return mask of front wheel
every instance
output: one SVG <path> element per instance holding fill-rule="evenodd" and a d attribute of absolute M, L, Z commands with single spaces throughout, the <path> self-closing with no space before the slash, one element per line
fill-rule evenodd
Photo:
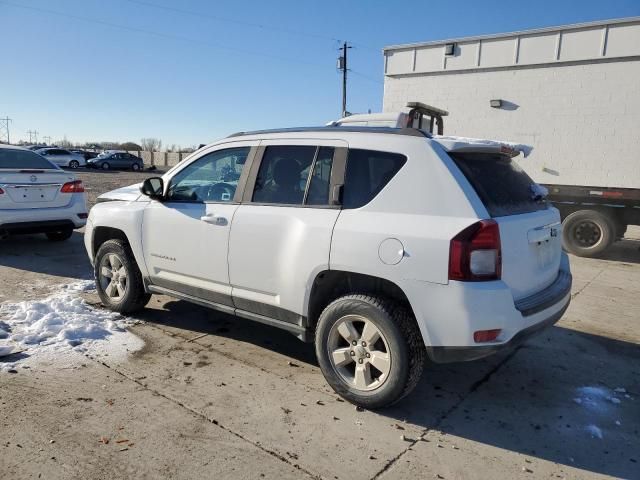
<path fill-rule="evenodd" d="M 128 244 L 120 240 L 108 240 L 100 246 L 96 255 L 94 266 L 94 273 L 97 291 L 104 306 L 114 311 L 122 313 L 128 313 L 136 311 L 144 307 L 150 299 L 150 295 L 145 292 L 141 274 Z"/>
<path fill-rule="evenodd" d="M 104 162 L 101 164 L 101 168 L 104 170 L 109 170 L 110 168 L 110 164 L 106 162 Z"/>
<path fill-rule="evenodd" d="M 79 168 L 80 165 L 78 161 L 74 160 L 73 160 L 69 163 L 69 167 L 72 169 L 76 169 Z"/>
<path fill-rule="evenodd" d="M 315 346 L 317 358 L 325 379 L 338 394 L 350 402 L 369 409 L 388 406 L 398 401 L 411 392 L 420 379 L 425 359 L 425 350 L 421 335 L 413 316 L 403 307 L 391 301 L 368 295 L 348 295 L 335 300 L 321 314 L 316 328 Z"/>

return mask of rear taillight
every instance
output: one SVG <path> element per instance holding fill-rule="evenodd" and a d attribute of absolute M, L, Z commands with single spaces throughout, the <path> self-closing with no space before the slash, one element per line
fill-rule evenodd
<path fill-rule="evenodd" d="M 495 341 L 500 334 L 502 329 L 493 329 L 491 330 L 483 330 L 474 332 L 474 342 L 479 343 L 490 342 Z"/>
<path fill-rule="evenodd" d="M 85 192 L 85 190 L 82 181 L 78 180 L 75 181 L 66 183 L 62 186 L 61 191 L 63 193 L 80 193 Z"/>
<path fill-rule="evenodd" d="M 463 281 L 483 281 L 501 279 L 501 244 L 498 224 L 493 220 L 482 220 L 468 227 L 455 236 L 450 242 L 449 279 Z"/>
<path fill-rule="evenodd" d="M 0 189 L 0 195 L 5 193 L 4 192 L 4 191 L 1 187 Z"/>

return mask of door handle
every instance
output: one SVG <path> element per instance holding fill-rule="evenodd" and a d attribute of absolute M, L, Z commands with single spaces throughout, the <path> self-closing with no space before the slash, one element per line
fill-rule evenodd
<path fill-rule="evenodd" d="M 202 217 L 201 215 L 200 220 L 214 225 L 223 226 L 227 225 L 227 220 L 225 217 L 213 214 L 208 214 L 203 216 Z"/>

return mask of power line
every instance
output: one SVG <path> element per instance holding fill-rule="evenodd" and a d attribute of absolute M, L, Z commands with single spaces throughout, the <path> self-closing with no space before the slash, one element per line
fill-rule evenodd
<path fill-rule="evenodd" d="M 206 18 L 214 21 L 237 24 L 265 30 L 270 30 L 288 34 L 334 41 L 339 43 L 340 39 L 310 32 L 296 30 L 246 21 L 225 17 L 210 14 L 196 11 L 169 6 L 156 4 L 152 2 L 148 2 L 143 0 L 123 0 L 132 3 L 163 10 L 201 18 Z"/>
<path fill-rule="evenodd" d="M 29 130 L 26 132 L 29 136 L 29 142 L 32 144 L 37 144 L 37 136 L 39 132 L 34 130 Z"/>
<path fill-rule="evenodd" d="M 362 78 L 370 81 L 374 83 L 380 84 L 384 84 L 384 82 L 380 80 L 373 78 L 367 75 L 361 73 L 357 71 L 351 70 L 350 71 L 351 73 L 358 76 Z"/>
<path fill-rule="evenodd" d="M 15 7 L 61 17 L 70 18 L 75 20 L 98 24 L 114 28 L 131 31 L 163 38 L 198 44 L 218 49 L 243 53 L 249 55 L 275 59 L 284 62 L 302 64 L 319 68 L 326 68 L 326 65 L 321 65 L 317 64 L 266 53 L 253 51 L 208 41 L 200 40 L 183 36 L 128 26 L 90 17 L 86 17 L 38 7 L 18 4 L 4 0 L 0 0 L 0 4 L 3 4 Z"/>
<path fill-rule="evenodd" d="M 4 118 L 0 118 L 0 134 L 5 133 L 3 134 L 5 135 L 0 135 L 0 143 L 2 143 L 4 138 L 7 144 L 10 144 L 10 129 L 9 124 L 12 120 L 8 116 Z"/>
<path fill-rule="evenodd" d="M 225 23 L 232 23 L 259 29 L 264 30 L 269 30 L 290 35 L 299 36 L 327 40 L 334 42 L 342 42 L 339 38 L 307 31 L 293 29 L 241 20 L 211 14 L 198 11 L 157 4 L 156 3 L 143 0 L 123 0 L 131 3 L 190 16 L 212 20 Z M 379 53 L 381 50 L 360 43 L 350 42 L 354 45 Z"/>

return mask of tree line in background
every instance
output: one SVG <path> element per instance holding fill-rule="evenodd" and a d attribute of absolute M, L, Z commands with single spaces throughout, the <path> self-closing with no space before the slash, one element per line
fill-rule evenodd
<path fill-rule="evenodd" d="M 151 137 L 141 139 L 140 143 L 137 143 L 129 141 L 120 143 L 107 141 L 97 142 L 71 142 L 65 136 L 63 139 L 53 142 L 49 145 L 42 143 L 43 146 L 54 146 L 67 149 L 111 150 L 142 151 L 158 152 L 162 151 L 162 142 L 160 139 Z M 183 148 L 175 144 L 166 145 L 164 151 L 169 152 L 173 152 L 190 153 L 196 150 L 197 146 Z M 32 145 L 24 140 L 19 142 L 20 145 Z"/>

